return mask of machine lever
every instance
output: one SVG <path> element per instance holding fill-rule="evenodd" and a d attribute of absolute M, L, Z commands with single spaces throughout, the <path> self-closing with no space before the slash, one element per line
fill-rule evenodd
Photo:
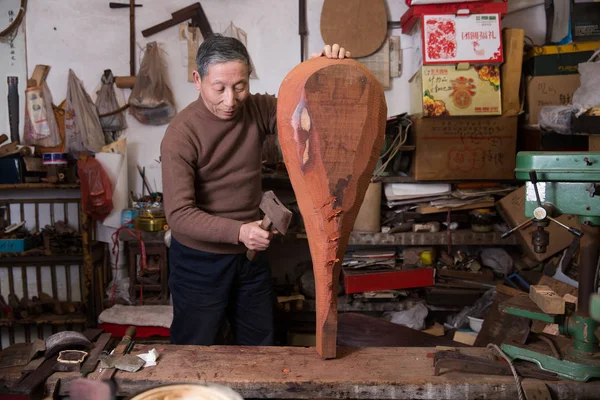
<path fill-rule="evenodd" d="M 533 185 L 536 196 L 537 204 L 538 202 L 538 207 L 542 207 L 542 204 L 537 185 L 538 181 L 537 178 L 537 174 L 535 170 L 530 170 L 529 172 L 530 180 Z"/>
<path fill-rule="evenodd" d="M 583 236 L 583 232 L 577 229 L 570 227 L 551 217 L 547 215 L 546 218 L 547 218 L 553 222 L 564 228 L 570 232 L 572 234 L 580 238 Z"/>
<path fill-rule="evenodd" d="M 504 239 L 510 236 L 511 234 L 520 229 L 531 223 L 534 219 L 533 217 L 524 221 L 510 230 L 502 234 L 501 238 Z"/>

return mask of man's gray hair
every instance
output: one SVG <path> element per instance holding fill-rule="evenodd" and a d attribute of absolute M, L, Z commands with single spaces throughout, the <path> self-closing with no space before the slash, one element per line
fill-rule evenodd
<path fill-rule="evenodd" d="M 209 65 L 219 63 L 223 63 L 233 61 L 239 61 L 247 65 L 249 74 L 250 74 L 250 66 L 249 55 L 245 46 L 237 39 L 216 34 L 205 39 L 198 49 L 196 60 L 198 71 L 202 79 L 207 75 Z"/>

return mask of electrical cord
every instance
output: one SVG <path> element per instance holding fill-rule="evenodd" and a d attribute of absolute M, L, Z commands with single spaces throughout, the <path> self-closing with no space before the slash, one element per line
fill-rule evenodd
<path fill-rule="evenodd" d="M 400 124 L 398 129 L 398 133 L 392 142 L 390 146 L 383 155 L 379 156 L 382 161 L 387 155 L 387 159 L 373 174 L 372 182 L 374 181 L 382 175 L 385 171 L 390 162 L 392 161 L 401 148 L 406 142 L 408 138 L 408 131 L 412 124 L 410 120 L 405 128 Z"/>
<path fill-rule="evenodd" d="M 509 365 L 514 377 L 517 386 L 518 398 L 520 400 L 526 400 L 520 380 L 520 378 L 514 366 L 512 361 L 500 348 L 500 347 L 493 343 L 489 343 L 486 348 L 490 349 L 495 350 Z"/>

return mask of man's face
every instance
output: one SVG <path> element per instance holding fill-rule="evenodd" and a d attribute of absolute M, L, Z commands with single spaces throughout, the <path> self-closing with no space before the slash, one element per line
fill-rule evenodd
<path fill-rule="evenodd" d="M 208 66 L 207 74 L 201 79 L 198 72 L 194 70 L 193 75 L 196 88 L 200 91 L 203 100 L 207 108 L 216 116 L 221 119 L 226 120 L 234 118 L 241 108 L 249 93 L 249 73 L 248 66 L 240 61 L 231 61 L 229 62 L 212 64 Z"/>

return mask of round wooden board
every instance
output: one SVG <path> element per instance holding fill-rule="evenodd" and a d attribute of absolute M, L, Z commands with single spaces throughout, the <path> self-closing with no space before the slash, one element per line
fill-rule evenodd
<path fill-rule="evenodd" d="M 200 400 L 242 400 L 242 398 L 238 393 L 227 387 L 214 384 L 175 384 L 158 387 L 148 390 L 133 397 L 131 400 L 187 400 L 191 399 Z"/>
<path fill-rule="evenodd" d="M 387 14 L 384 0 L 324 0 L 321 16 L 320 27 L 323 40 L 327 44 L 337 43 L 350 52 L 352 57 L 365 57 L 375 52 L 380 48 L 387 36 Z"/>

